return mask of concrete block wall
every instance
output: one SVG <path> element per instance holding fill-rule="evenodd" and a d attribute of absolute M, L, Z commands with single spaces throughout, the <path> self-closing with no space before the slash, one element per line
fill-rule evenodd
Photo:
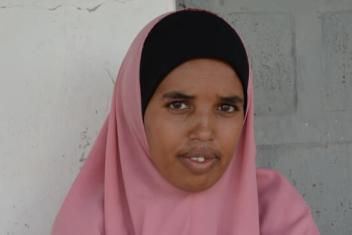
<path fill-rule="evenodd" d="M 195 7 L 214 11 L 229 21 L 241 34 L 249 51 L 254 72 L 256 137 L 258 152 L 257 158 L 258 166 L 274 168 L 283 173 L 296 187 L 310 205 L 314 216 L 322 235 L 352 235 L 352 61 L 352 0 L 268 0 L 264 1 L 254 0 L 177 0 L 177 8 Z"/>

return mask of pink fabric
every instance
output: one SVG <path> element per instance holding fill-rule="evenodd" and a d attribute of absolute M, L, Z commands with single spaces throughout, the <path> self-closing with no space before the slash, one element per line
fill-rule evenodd
<path fill-rule="evenodd" d="M 234 155 L 232 162 L 220 180 L 208 190 L 196 193 L 189 193 L 176 188 L 162 178 L 151 162 L 142 119 L 139 80 L 139 64 L 143 42 L 151 28 L 167 13 L 154 19 L 138 34 L 128 51 L 120 68 L 114 90 L 111 109 L 89 154 L 87 159 L 66 198 L 52 228 L 52 235 L 209 235 L 315 235 L 319 233 L 313 220 L 308 206 L 294 188 L 283 177 L 271 170 L 256 169 L 255 161 L 256 149 L 253 128 L 253 88 L 251 71 L 248 87 L 248 108 L 238 150 Z"/>

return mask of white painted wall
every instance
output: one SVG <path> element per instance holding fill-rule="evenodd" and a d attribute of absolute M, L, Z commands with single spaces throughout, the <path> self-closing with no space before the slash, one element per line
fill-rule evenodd
<path fill-rule="evenodd" d="M 144 25 L 159 14 L 175 9 L 173 0 L 56 0 L 0 0 L 0 148 L 0 234 L 13 235 L 44 235 L 49 233 L 54 218 L 71 184 L 76 176 L 96 137 L 110 107 L 113 85 L 120 63 L 132 40 Z"/>

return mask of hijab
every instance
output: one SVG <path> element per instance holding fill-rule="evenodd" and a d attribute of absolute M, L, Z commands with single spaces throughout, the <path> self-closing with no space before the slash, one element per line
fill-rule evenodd
<path fill-rule="evenodd" d="M 242 84 L 244 97 L 244 110 L 246 110 L 247 85 L 248 81 L 249 66 L 246 52 L 243 44 L 239 36 L 230 25 L 221 18 L 204 11 L 189 11 L 179 11 L 165 17 L 161 20 L 152 28 L 144 42 L 141 59 L 140 70 L 140 81 L 142 101 L 142 111 L 143 117 L 147 105 L 151 97 L 159 84 L 173 68 L 188 60 L 196 58 L 208 58 L 217 59 L 227 63 L 231 66 L 238 76 Z"/>
<path fill-rule="evenodd" d="M 254 136 L 253 89 L 252 72 L 247 58 L 236 71 L 239 75 L 244 64 L 248 63 L 247 78 L 244 78 L 247 98 L 244 124 L 238 146 L 227 169 L 219 181 L 210 188 L 199 192 L 187 192 L 173 186 L 161 176 L 151 162 L 148 146 L 143 124 L 143 114 L 142 101 L 147 102 L 152 92 L 142 98 L 141 60 L 143 48 L 149 34 L 158 23 L 178 13 L 197 14 L 201 12 L 219 21 L 220 17 L 208 11 L 196 9 L 187 9 L 179 11 L 166 13 L 154 19 L 145 26 L 133 41 L 120 67 L 115 84 L 110 110 L 92 147 L 85 162 L 67 195 L 52 227 L 52 235 L 166 235 L 260 235 L 317 235 L 319 232 L 312 218 L 310 209 L 307 204 L 291 184 L 277 172 L 269 169 L 257 169 L 255 163 L 256 148 Z M 153 91 L 159 82 L 155 82 L 148 91 Z M 192 40 L 193 35 L 183 40 Z M 164 55 L 168 56 L 170 51 L 166 50 Z M 229 27 L 223 20 L 223 27 Z M 178 63 L 171 63 L 175 67 Z"/>

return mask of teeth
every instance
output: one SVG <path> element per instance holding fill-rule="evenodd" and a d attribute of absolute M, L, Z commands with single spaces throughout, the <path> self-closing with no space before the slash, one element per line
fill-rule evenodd
<path fill-rule="evenodd" d="M 205 160 L 205 158 L 203 157 L 191 157 L 192 160 L 200 162 L 204 162 Z"/>

